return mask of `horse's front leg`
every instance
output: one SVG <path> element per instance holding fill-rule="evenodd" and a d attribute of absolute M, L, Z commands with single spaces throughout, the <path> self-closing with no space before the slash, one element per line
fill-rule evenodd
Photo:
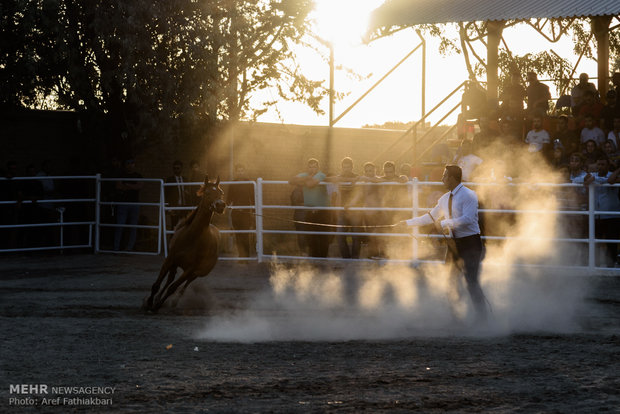
<path fill-rule="evenodd" d="M 193 269 L 184 270 L 184 271 L 178 279 L 168 286 L 164 293 L 157 301 L 154 310 L 156 311 L 161 307 L 168 297 L 172 295 L 181 284 L 189 280 L 193 280 L 195 277 L 193 274 Z"/>
<path fill-rule="evenodd" d="M 172 261 L 168 257 L 162 265 L 159 275 L 155 282 L 152 286 L 150 295 L 145 306 L 146 310 L 152 309 L 155 296 L 159 291 L 161 283 L 164 277 L 171 269 L 173 265 Z M 175 271 L 176 273 L 176 267 L 174 267 Z M 169 281 L 166 283 L 168 284 L 171 282 Z"/>

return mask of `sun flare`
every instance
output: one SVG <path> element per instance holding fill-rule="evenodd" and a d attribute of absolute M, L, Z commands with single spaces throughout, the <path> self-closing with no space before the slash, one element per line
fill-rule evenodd
<path fill-rule="evenodd" d="M 312 15 L 317 35 L 323 39 L 331 42 L 337 47 L 343 47 L 362 44 L 362 39 L 367 30 L 371 12 L 383 3 L 383 0 L 315 0 L 316 5 Z"/>

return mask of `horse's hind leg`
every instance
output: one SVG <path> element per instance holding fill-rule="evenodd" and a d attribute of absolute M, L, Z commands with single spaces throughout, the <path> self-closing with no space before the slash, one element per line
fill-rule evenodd
<path fill-rule="evenodd" d="M 176 265 L 174 267 L 170 269 L 168 273 L 168 277 L 165 284 L 161 290 L 158 289 L 158 293 L 155 297 L 155 302 L 159 301 L 159 299 L 163 294 L 171 283 L 173 282 L 176 275 L 177 269 Z"/>
<path fill-rule="evenodd" d="M 172 295 L 181 284 L 189 280 L 190 281 L 194 279 L 193 272 L 192 270 L 185 270 L 179 278 L 170 285 L 168 287 L 164 294 L 158 299 L 156 304 L 154 308 L 155 311 L 159 309 L 163 304 L 168 297 Z"/>
<path fill-rule="evenodd" d="M 151 294 L 147 300 L 146 309 L 153 309 L 153 303 L 155 295 L 159 292 L 160 286 L 163 279 L 166 274 L 169 274 L 169 279 L 167 285 L 171 282 L 170 279 L 170 272 L 173 268 L 176 274 L 176 267 L 173 267 L 173 263 L 170 259 L 166 259 L 163 264 L 157 279 L 152 286 L 151 290 Z M 172 273 L 172 278 L 174 278 L 174 273 Z"/>

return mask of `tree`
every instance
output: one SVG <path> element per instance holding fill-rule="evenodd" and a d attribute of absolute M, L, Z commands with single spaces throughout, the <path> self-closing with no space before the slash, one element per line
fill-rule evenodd
<path fill-rule="evenodd" d="M 80 111 L 92 132 L 99 132 L 101 138 L 114 147 L 128 146 L 134 149 L 166 139 L 184 139 L 183 131 L 206 127 L 211 128 L 223 122 L 255 117 L 274 102 L 265 102 L 264 108 L 250 108 L 248 103 L 253 93 L 268 87 L 276 87 L 282 98 L 304 102 L 319 113 L 319 102 L 327 93 L 322 83 L 309 80 L 298 70 L 291 44 L 298 41 L 309 29 L 308 14 L 312 6 L 312 0 L 155 0 L 148 2 L 133 0 L 55 0 L 18 0 L 2 3 L 0 26 L 0 102 L 3 107 L 42 107 L 45 101 L 59 108 Z"/>

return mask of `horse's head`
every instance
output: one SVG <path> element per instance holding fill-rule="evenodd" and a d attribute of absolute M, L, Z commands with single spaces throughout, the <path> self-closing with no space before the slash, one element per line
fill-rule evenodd
<path fill-rule="evenodd" d="M 202 198 L 200 204 L 221 215 L 225 211 L 226 204 L 223 199 L 223 190 L 219 187 L 220 181 L 219 175 L 215 183 L 209 182 L 208 174 L 207 176 L 206 174 L 204 183 L 198 191 L 197 194 Z"/>

